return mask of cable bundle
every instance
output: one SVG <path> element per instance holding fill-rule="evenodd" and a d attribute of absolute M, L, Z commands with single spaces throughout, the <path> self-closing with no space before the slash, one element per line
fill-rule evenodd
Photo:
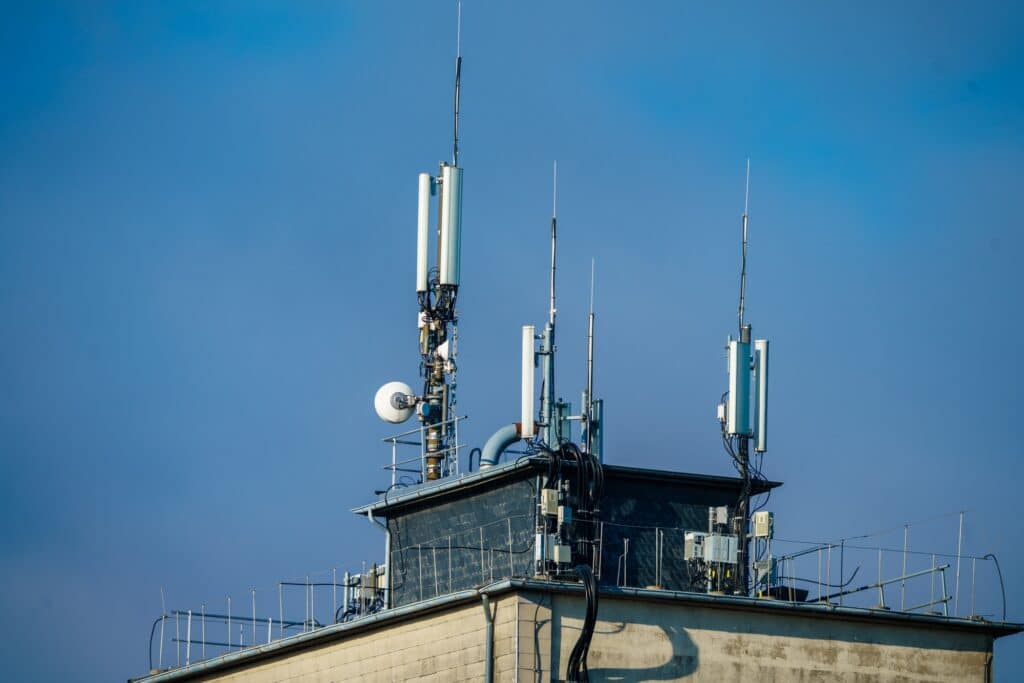
<path fill-rule="evenodd" d="M 585 590 L 586 602 L 586 610 L 584 622 L 580 635 L 570 654 L 567 669 L 567 680 L 573 683 L 584 682 L 589 682 L 589 673 L 586 661 L 597 620 L 598 602 L 598 590 L 597 579 L 588 565 L 579 565 L 574 569 L 579 574 Z"/>

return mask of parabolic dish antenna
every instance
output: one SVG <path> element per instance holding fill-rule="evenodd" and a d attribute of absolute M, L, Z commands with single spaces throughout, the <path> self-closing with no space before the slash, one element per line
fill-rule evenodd
<path fill-rule="evenodd" d="M 407 398 L 414 395 L 413 389 L 403 382 L 394 381 L 385 384 L 377 391 L 374 400 L 374 406 L 377 414 L 383 421 L 396 424 L 404 422 L 413 415 L 415 408 L 415 403 Z"/>

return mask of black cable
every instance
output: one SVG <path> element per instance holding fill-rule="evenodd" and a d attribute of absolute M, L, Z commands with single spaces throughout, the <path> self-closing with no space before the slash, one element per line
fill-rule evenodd
<path fill-rule="evenodd" d="M 586 661 L 596 624 L 598 605 L 598 588 L 595 576 L 587 565 L 579 565 L 574 569 L 579 575 L 584 588 L 586 607 L 584 622 L 579 636 L 570 654 L 567 667 L 567 680 L 573 683 L 589 682 L 589 672 Z"/>

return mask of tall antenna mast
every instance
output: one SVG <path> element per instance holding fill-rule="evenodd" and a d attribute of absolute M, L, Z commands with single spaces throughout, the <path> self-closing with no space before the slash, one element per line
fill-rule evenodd
<path fill-rule="evenodd" d="M 461 69 L 461 0 L 457 4 L 457 50 L 455 70 L 454 109 L 453 136 L 453 166 L 458 166 L 459 120 L 460 85 Z"/>
<path fill-rule="evenodd" d="M 402 382 L 391 382 L 381 387 L 375 398 L 375 407 L 382 420 L 396 424 L 408 420 L 414 413 L 422 425 L 423 479 L 432 480 L 458 473 L 458 451 L 456 403 L 458 336 L 456 302 L 459 290 L 461 263 L 462 169 L 458 166 L 459 114 L 461 63 L 461 1 L 457 6 L 457 21 L 452 164 L 441 161 L 438 176 L 420 172 L 418 179 L 418 195 L 416 257 L 416 293 L 419 310 L 417 322 L 422 390 L 418 392 Z M 435 267 L 430 262 L 431 206 L 433 196 L 437 196 L 436 251 Z"/>
<path fill-rule="evenodd" d="M 745 190 L 744 211 L 742 217 L 742 246 L 741 265 L 740 288 L 738 312 L 738 329 L 742 332 L 744 320 L 746 276 L 746 267 L 748 236 L 748 212 L 749 190 L 750 168 L 750 159 L 747 157 Z"/>
<path fill-rule="evenodd" d="M 560 439 L 559 427 L 556 423 L 555 369 L 555 364 L 556 278 L 557 202 L 557 160 L 553 164 L 553 206 L 551 224 L 551 247 L 549 305 L 549 319 L 542 334 L 541 357 L 543 380 L 543 389 L 541 399 L 541 418 L 543 426 L 542 434 L 545 442 L 551 447 L 557 447 Z"/>

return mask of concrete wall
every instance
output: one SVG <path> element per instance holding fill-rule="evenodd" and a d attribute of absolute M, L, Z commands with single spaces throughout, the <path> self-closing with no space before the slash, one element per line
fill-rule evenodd
<path fill-rule="evenodd" d="M 653 680 L 794 682 L 815 681 L 912 681 L 989 682 L 992 642 L 989 636 L 928 627 L 845 621 L 825 617 L 696 606 L 673 602 L 603 599 L 600 605 L 599 619 L 588 660 L 592 680 L 649 681 Z M 562 675 L 582 623 L 583 603 L 579 596 L 546 594 L 523 598 L 531 604 L 520 604 L 520 633 L 537 633 L 529 645 L 534 650 L 530 658 L 521 656 L 520 681 L 552 681 L 552 670 Z"/>
<path fill-rule="evenodd" d="M 341 681 L 389 682 L 394 681 L 481 681 L 484 673 L 485 619 L 482 605 L 478 602 L 337 640 L 303 651 L 199 679 L 203 681 L 259 683 L 285 682 L 322 683 Z M 494 655 L 498 680 L 512 680 L 514 665 L 514 624 L 516 595 L 490 601 L 495 625 Z"/>
<path fill-rule="evenodd" d="M 786 682 L 947 681 L 954 682 L 989 681 L 992 636 L 931 626 L 843 620 L 825 615 L 809 615 L 754 609 L 735 609 L 674 601 L 602 597 L 600 617 L 588 659 L 592 681 L 743 681 Z M 485 621 L 481 603 L 475 602 L 344 636 L 310 648 L 200 679 L 206 681 L 244 681 L 248 683 L 356 681 L 483 681 Z M 564 676 L 567 659 L 579 633 L 583 611 L 582 596 L 528 590 L 493 598 L 495 681 L 552 681 Z"/>

